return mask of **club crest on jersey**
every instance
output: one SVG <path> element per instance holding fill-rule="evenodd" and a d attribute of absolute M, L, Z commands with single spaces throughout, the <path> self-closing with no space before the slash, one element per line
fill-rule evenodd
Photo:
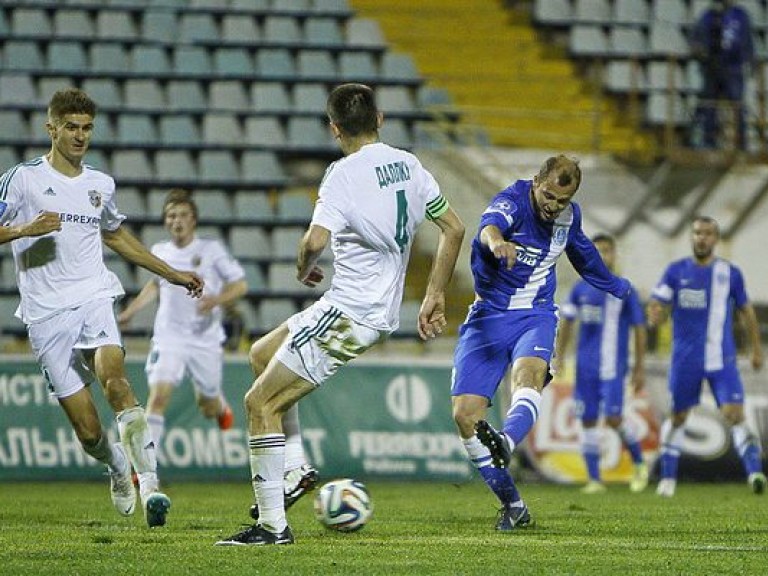
<path fill-rule="evenodd" d="M 556 226 L 554 232 L 553 238 L 554 244 L 560 246 L 565 244 L 567 236 L 567 228 L 563 226 Z"/>
<path fill-rule="evenodd" d="M 88 194 L 90 202 L 95 208 L 101 207 L 102 203 L 102 196 L 100 192 L 96 190 L 88 190 Z"/>

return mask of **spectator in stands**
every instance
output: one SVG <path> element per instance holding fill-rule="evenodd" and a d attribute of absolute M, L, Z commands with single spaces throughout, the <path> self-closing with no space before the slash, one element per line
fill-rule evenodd
<path fill-rule="evenodd" d="M 579 325 L 576 353 L 576 373 L 573 393 L 578 417 L 582 423 L 582 451 L 588 474 L 588 481 L 581 491 L 589 495 L 606 492 L 606 486 L 601 482 L 600 467 L 601 429 L 598 425 L 600 416 L 604 416 L 605 424 L 614 430 L 629 451 L 633 464 L 633 473 L 630 485 L 631 492 L 641 492 L 648 485 L 648 467 L 643 458 L 640 443 L 632 426 L 624 421 L 624 387 L 629 365 L 630 332 L 633 338 L 634 364 L 631 376 L 632 389 L 636 393 L 643 389 L 645 380 L 644 363 L 646 344 L 645 315 L 637 292 L 633 287 L 627 299 L 619 300 L 581 280 L 573 286 L 566 302 L 561 307 L 555 358 L 552 363 L 554 372 L 562 372 L 565 367 L 565 355 L 575 323 Z M 609 270 L 614 271 L 616 264 L 616 241 L 611 235 L 599 234 L 591 238 Z"/>
<path fill-rule="evenodd" d="M 329 241 L 333 242 L 334 274 L 330 289 L 312 306 L 292 317 L 254 344 L 250 355 L 257 378 L 244 398 L 248 417 L 251 475 L 260 517 L 256 524 L 216 543 L 220 545 L 268 545 L 293 543 L 293 535 L 286 521 L 283 482 L 286 437 L 281 422 L 284 416 L 300 399 L 322 385 L 343 366 L 385 338 L 397 328 L 408 259 L 417 227 L 426 217 L 440 228 L 440 237 L 418 318 L 418 332 L 424 340 L 439 335 L 445 326 L 445 291 L 455 266 L 464 232 L 463 224 L 442 195 L 435 180 L 414 155 L 379 142 L 379 130 L 382 120 L 371 87 L 358 84 L 344 84 L 333 89 L 326 102 L 330 128 L 345 157 L 329 167 L 322 181 L 312 221 L 299 246 L 296 278 L 305 285 L 314 286 L 325 276 L 317 261 Z"/>
<path fill-rule="evenodd" d="M 717 148 L 733 142 L 740 149 L 746 149 L 745 71 L 752 66 L 754 58 L 751 23 L 747 12 L 731 0 L 712 0 L 712 6 L 704 12 L 694 26 L 691 36 L 691 46 L 694 57 L 699 61 L 703 84 L 699 96 L 700 100 L 695 115 L 694 129 L 699 128 L 703 134 L 693 136 L 691 144 L 705 148 Z M 725 143 L 721 132 L 723 125 L 734 127 L 734 140 Z M 719 107 L 723 101 L 728 107 L 720 115 Z M 722 115 L 727 118 L 728 122 L 721 122 Z"/>
<path fill-rule="evenodd" d="M 151 252 L 176 268 L 195 270 L 205 283 L 205 291 L 198 302 L 186 298 L 183 290 L 160 277 L 154 277 L 146 283 L 139 294 L 118 317 L 121 325 L 127 325 L 135 314 L 159 298 L 159 303 L 154 325 L 151 348 L 146 364 L 149 398 L 147 403 L 148 421 L 156 446 L 161 449 L 165 426 L 165 413 L 173 392 L 188 374 L 192 381 L 199 410 L 206 418 L 217 419 L 219 429 L 226 430 L 233 426 L 234 416 L 222 390 L 224 329 L 222 325 L 223 307 L 234 303 L 248 291 L 243 268 L 229 253 L 219 240 L 199 238 L 196 234 L 198 215 L 197 205 L 188 190 L 174 189 L 169 192 L 164 203 L 162 215 L 171 240 L 152 245 Z"/>
<path fill-rule="evenodd" d="M 554 351 L 557 317 L 554 299 L 556 284 L 555 264 L 564 251 L 578 272 L 595 287 L 623 299 L 630 294 L 631 286 L 628 281 L 611 273 L 593 244 L 581 229 L 581 208 L 571 201 L 581 184 L 581 169 L 574 159 L 559 155 L 547 159 L 533 178 L 518 180 L 493 198 L 481 217 L 478 232 L 472 244 L 471 263 L 475 286 L 476 298 L 463 325 L 454 356 L 454 373 L 452 386 L 453 416 L 468 457 L 477 468 L 484 481 L 502 504 L 496 530 L 509 531 L 530 526 L 532 519 L 508 469 L 513 451 L 528 434 L 538 418 L 543 388 L 550 379 L 549 366 Z M 511 367 L 512 401 L 501 431 L 497 431 L 485 420 L 492 398 Z"/>
<path fill-rule="evenodd" d="M 657 495 L 672 498 L 676 489 L 678 463 L 685 435 L 685 423 L 692 408 L 699 404 L 702 384 L 706 379 L 725 422 L 730 426 L 733 443 L 742 461 L 750 488 L 758 495 L 766 490 L 766 477 L 761 468 L 761 452 L 758 439 L 745 421 L 744 408 L 744 392 L 739 372 L 733 329 L 734 313 L 745 328 L 751 351 L 752 369 L 760 370 L 764 362 L 756 313 L 748 298 L 742 273 L 739 268 L 714 254 L 720 236 L 718 223 L 710 217 L 701 216 L 694 219 L 691 228 L 692 249 L 693 255 L 670 264 L 654 290 L 647 310 L 650 326 L 659 326 L 671 312 L 673 324 L 671 365 L 669 369 L 669 388 L 672 399 L 672 414 L 663 424 L 661 430 L 661 479 L 657 487 Z"/>
<path fill-rule="evenodd" d="M 114 179 L 82 162 L 93 134 L 96 105 L 86 93 L 77 89 L 58 90 L 50 100 L 46 127 L 52 143 L 50 153 L 10 168 L 0 179 L 0 243 L 11 242 L 21 300 L 17 314 L 27 326 L 30 343 L 50 388 L 64 410 L 85 452 L 108 467 L 113 504 L 121 515 L 131 515 L 135 512 L 136 494 L 132 480 L 131 466 L 138 474 L 141 501 L 149 527 L 164 525 L 171 500 L 159 491 L 155 449 L 145 415 L 125 375 L 124 350 L 113 308 L 115 299 L 124 294 L 118 278 L 104 265 L 102 242 L 125 259 L 165 278 L 168 282 L 185 287 L 189 296 L 200 297 L 204 283 L 194 272 L 180 272 L 152 254 L 122 224 L 125 217 L 117 208 Z M 88 387 L 97 378 L 116 417 L 120 442 L 110 446 Z"/>

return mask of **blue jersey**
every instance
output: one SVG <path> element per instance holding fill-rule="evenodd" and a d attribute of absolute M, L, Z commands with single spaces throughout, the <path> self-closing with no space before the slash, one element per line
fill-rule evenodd
<path fill-rule="evenodd" d="M 741 271 L 735 266 L 719 258 L 705 266 L 697 264 L 691 257 L 670 264 L 658 285 L 654 288 L 653 298 L 670 305 L 673 328 L 672 365 L 702 368 L 707 372 L 721 370 L 724 366 L 736 363 L 736 349 L 733 332 L 732 320 L 734 307 L 741 308 L 747 304 L 748 300 Z"/>
<path fill-rule="evenodd" d="M 576 362 L 581 374 L 593 376 L 589 380 L 604 380 L 623 379 L 628 369 L 628 363 L 630 326 L 643 326 L 645 321 L 643 308 L 636 290 L 632 288 L 626 299 L 622 300 L 595 288 L 582 280 L 574 285 L 566 303 L 561 307 L 562 314 L 566 319 L 579 321 L 578 345 L 576 351 Z"/>
<path fill-rule="evenodd" d="M 518 180 L 513 185 L 497 194 L 481 217 L 479 231 L 487 225 L 494 225 L 500 230 L 505 240 L 517 244 L 516 262 L 511 270 L 507 270 L 505 263 L 498 260 L 489 248 L 481 243 L 478 231 L 472 245 L 471 264 L 476 294 L 495 309 L 505 310 L 533 309 L 555 311 L 554 295 L 556 286 L 555 263 L 564 250 L 579 274 L 592 285 L 619 298 L 624 298 L 630 290 L 629 282 L 612 274 L 605 265 L 593 244 L 582 231 L 580 207 L 573 202 L 552 222 L 544 222 L 536 214 L 533 205 L 531 180 Z"/>

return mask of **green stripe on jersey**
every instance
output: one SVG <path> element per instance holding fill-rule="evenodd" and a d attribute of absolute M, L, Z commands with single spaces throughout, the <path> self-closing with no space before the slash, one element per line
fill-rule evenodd
<path fill-rule="evenodd" d="M 446 212 L 449 208 L 449 204 L 444 196 L 440 195 L 426 205 L 426 217 L 430 220 L 434 220 L 438 218 Z"/>

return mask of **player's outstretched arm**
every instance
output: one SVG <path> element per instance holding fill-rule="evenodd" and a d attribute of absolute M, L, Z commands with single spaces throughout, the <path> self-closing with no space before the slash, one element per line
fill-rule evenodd
<path fill-rule="evenodd" d="M 236 281 L 225 284 L 219 295 L 207 295 L 202 297 L 198 306 L 198 312 L 205 314 L 209 313 L 217 306 L 224 307 L 235 302 L 247 293 L 248 285 L 246 279 Z"/>
<path fill-rule="evenodd" d="M 154 280 L 150 279 L 143 287 L 139 294 L 128 304 L 124 310 L 119 313 L 118 318 L 118 322 L 122 328 L 127 326 L 130 322 L 134 315 L 143 309 L 157 298 L 159 292 L 157 284 Z"/>
<path fill-rule="evenodd" d="M 194 272 L 186 272 L 177 270 L 153 254 L 124 226 L 120 226 L 115 231 L 102 230 L 102 237 L 105 244 L 114 251 L 128 261 L 164 278 L 172 284 L 185 287 L 191 297 L 201 297 L 204 285 L 204 281 Z"/>
<path fill-rule="evenodd" d="M 41 236 L 51 232 L 61 230 L 61 223 L 59 215 L 53 212 L 42 212 L 31 221 L 27 223 L 15 226 L 0 226 L 0 244 L 4 244 L 20 238 Z"/>
<path fill-rule="evenodd" d="M 465 230 L 464 224 L 452 208 L 448 207 L 446 211 L 433 221 L 441 231 L 427 286 L 426 292 L 420 308 L 418 322 L 418 331 L 421 338 L 425 340 L 433 338 L 442 333 L 443 328 L 448 324 L 445 315 L 445 289 L 453 273 L 460 252 Z"/>
<path fill-rule="evenodd" d="M 479 236 L 481 243 L 488 247 L 497 259 L 501 262 L 506 264 L 506 269 L 511 270 L 516 261 L 516 245 L 505 240 L 502 232 L 497 226 L 491 225 L 486 225 L 481 231 Z"/>

